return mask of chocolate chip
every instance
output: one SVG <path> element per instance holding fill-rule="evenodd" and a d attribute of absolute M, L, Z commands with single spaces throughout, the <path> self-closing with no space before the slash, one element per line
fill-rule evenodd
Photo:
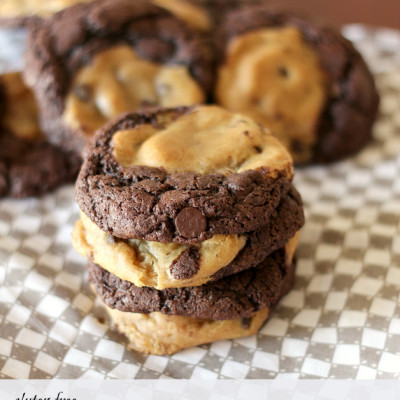
<path fill-rule="evenodd" d="M 278 72 L 280 76 L 285 78 L 289 77 L 289 73 L 286 67 L 281 66 L 278 68 Z"/>
<path fill-rule="evenodd" d="M 312 145 L 308 144 L 296 139 L 293 139 L 290 144 L 290 150 L 292 154 L 296 154 L 297 158 L 301 160 L 302 159 L 306 159 L 312 155 L 309 154 L 311 154 L 313 147 Z"/>
<path fill-rule="evenodd" d="M 86 84 L 82 84 L 74 87 L 73 92 L 78 99 L 84 102 L 88 102 L 91 99 L 92 95 L 92 90 L 90 86 Z"/>
<path fill-rule="evenodd" d="M 193 238 L 198 237 L 201 233 L 205 231 L 207 223 L 206 219 L 201 212 L 197 209 L 193 207 L 187 207 L 181 210 L 175 219 L 175 225 L 178 232 L 181 236 L 188 238 Z"/>
<path fill-rule="evenodd" d="M 200 267 L 199 258 L 200 260 L 200 255 L 197 249 L 193 247 L 190 247 L 182 253 L 177 260 L 175 260 L 171 266 L 170 271 L 174 279 L 180 280 L 184 279 L 188 279 L 194 276 L 198 271 Z"/>
<path fill-rule="evenodd" d="M 250 317 L 245 317 L 241 319 L 241 324 L 242 328 L 247 330 L 248 329 L 250 328 L 252 318 Z"/>
<path fill-rule="evenodd" d="M 253 104 L 255 106 L 262 106 L 263 99 L 258 96 L 253 96 L 250 100 L 251 104 Z"/>

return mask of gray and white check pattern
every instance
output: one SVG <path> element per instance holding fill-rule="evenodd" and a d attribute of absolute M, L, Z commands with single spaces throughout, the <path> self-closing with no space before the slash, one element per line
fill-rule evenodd
<path fill-rule="evenodd" d="M 281 302 L 257 336 L 229 341 L 223 341 L 186 350 L 170 357 L 148 356 L 129 350 L 123 337 L 110 328 L 105 313 L 89 287 L 85 270 L 85 261 L 70 246 L 73 223 L 78 219 L 78 209 L 73 200 L 73 186 L 68 186 L 40 199 L 0 200 L 0 378 L 191 378 L 271 378 L 282 375 L 304 378 L 400 378 L 400 111 L 400 34 L 390 30 L 368 31 L 363 26 L 349 26 L 345 31 L 367 57 L 374 71 L 382 98 L 380 118 L 376 126 L 374 142 L 356 157 L 330 166 L 318 166 L 298 169 L 295 182 L 304 199 L 307 221 L 302 233 L 298 253 L 297 279 L 294 288 Z M 0 69 L 7 70 L 21 62 L 15 46 L 23 43 L 23 34 L 0 31 Z"/>

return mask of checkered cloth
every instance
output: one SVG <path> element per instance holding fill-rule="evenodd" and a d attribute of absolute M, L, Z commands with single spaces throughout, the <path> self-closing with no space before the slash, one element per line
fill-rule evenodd
<path fill-rule="evenodd" d="M 71 247 L 71 233 L 74 222 L 78 219 L 78 209 L 73 200 L 73 186 L 68 186 L 40 199 L 0 200 L 0 378 L 191 378 L 271 378 L 281 375 L 306 378 L 318 377 L 353 378 L 398 378 L 400 374 L 400 76 L 400 33 L 388 30 L 371 32 L 360 26 L 350 26 L 344 31 L 359 47 L 373 68 L 382 98 L 380 117 L 375 130 L 375 141 L 357 156 L 337 164 L 304 168 L 297 171 L 295 182 L 304 199 L 307 221 L 302 233 L 298 253 L 297 279 L 293 290 L 282 300 L 258 335 L 247 338 L 223 341 L 186 350 L 170 357 L 148 356 L 129 350 L 123 337 L 111 329 L 102 307 L 89 288 L 84 261 Z M 24 33 L 0 31 L 0 69 L 20 68 Z"/>

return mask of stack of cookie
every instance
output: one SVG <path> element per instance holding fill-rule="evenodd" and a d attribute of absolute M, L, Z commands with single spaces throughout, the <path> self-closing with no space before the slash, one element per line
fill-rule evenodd
<path fill-rule="evenodd" d="M 270 133 L 250 119 L 215 106 L 198 106 L 126 114 L 97 132 L 95 139 L 86 149 L 84 163 L 76 185 L 76 198 L 81 210 L 81 219 L 75 226 L 73 241 L 76 250 L 88 258 L 89 278 L 119 330 L 125 334 L 135 349 L 156 354 L 171 354 L 183 348 L 216 340 L 250 335 L 257 332 L 280 297 L 290 288 L 294 270 L 293 255 L 297 242 L 297 233 L 304 221 L 301 201 L 291 182 L 293 174 L 292 161 L 288 153 Z"/>

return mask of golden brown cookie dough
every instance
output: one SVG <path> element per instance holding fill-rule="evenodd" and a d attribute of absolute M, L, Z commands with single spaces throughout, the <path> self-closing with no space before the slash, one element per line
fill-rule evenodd
<path fill-rule="evenodd" d="M 81 219 L 76 223 L 73 234 L 73 244 L 75 248 L 81 255 L 91 258 L 94 262 L 115 275 L 121 279 L 129 281 L 140 287 L 144 286 L 151 287 L 161 290 L 167 288 L 173 288 L 202 285 L 208 281 L 213 274 L 231 262 L 246 244 L 246 237 L 242 235 L 216 235 L 210 239 L 200 243 L 194 246 L 200 255 L 200 262 L 198 272 L 188 279 L 176 279 L 171 272 L 171 268 L 176 261 L 190 246 L 173 243 L 162 243 L 140 240 L 117 241 L 111 242 L 108 235 L 97 227 L 86 215 L 81 212 Z"/>
<path fill-rule="evenodd" d="M 5 129 L 21 139 L 35 140 L 43 137 L 39 126 L 37 105 L 33 93 L 25 85 L 19 72 L 14 72 L 1 75 L 1 81 L 4 87 L 7 99 L 1 120 L 1 126 Z"/>
<path fill-rule="evenodd" d="M 205 95 L 199 84 L 192 78 L 187 67 L 176 65 L 171 66 L 158 64 L 139 57 L 129 45 L 119 45 L 103 51 L 95 55 L 91 63 L 83 67 L 74 77 L 71 92 L 67 95 L 64 116 L 66 123 L 74 129 L 82 130 L 89 136 L 113 117 L 128 111 L 134 111 L 144 106 L 152 106 L 173 107 L 201 103 L 205 102 Z"/>
<path fill-rule="evenodd" d="M 240 35 L 231 40 L 228 47 L 224 64 L 219 69 L 215 93 L 217 103 L 231 110 L 243 113 L 268 127 L 279 139 L 287 148 L 293 140 L 298 141 L 310 147 L 309 153 L 316 141 L 317 124 L 326 99 L 327 79 L 320 65 L 316 52 L 303 40 L 301 32 L 297 29 L 292 27 L 265 28 Z"/>
<path fill-rule="evenodd" d="M 140 125 L 132 129 L 115 132 L 112 142 L 115 159 L 124 167 L 132 167 L 136 165 L 152 167 L 161 167 L 172 173 L 189 171 L 204 174 L 220 173 L 227 175 L 253 169 L 265 169 L 265 175 L 274 178 L 284 174 L 288 179 L 292 178 L 293 170 L 290 156 L 283 146 L 265 129 L 251 119 L 216 106 L 205 106 L 196 108 L 191 112 L 175 120 L 169 121 L 162 127 L 158 128 L 148 124 Z"/>
<path fill-rule="evenodd" d="M 157 5 L 169 11 L 179 19 L 185 22 L 189 26 L 193 29 L 206 32 L 210 31 L 212 27 L 212 22 L 210 17 L 205 9 L 186 0 L 152 0 L 152 3 Z"/>
<path fill-rule="evenodd" d="M 170 315 L 166 315 L 156 312 L 148 314 L 129 313 L 110 308 L 104 305 L 110 315 L 118 330 L 128 338 L 130 347 L 139 351 L 159 355 L 169 355 L 186 348 L 220 340 L 249 336 L 255 334 L 260 328 L 268 317 L 269 313 L 269 309 L 264 309 L 254 313 L 250 320 L 241 318 L 220 321 L 194 318 Z"/>

